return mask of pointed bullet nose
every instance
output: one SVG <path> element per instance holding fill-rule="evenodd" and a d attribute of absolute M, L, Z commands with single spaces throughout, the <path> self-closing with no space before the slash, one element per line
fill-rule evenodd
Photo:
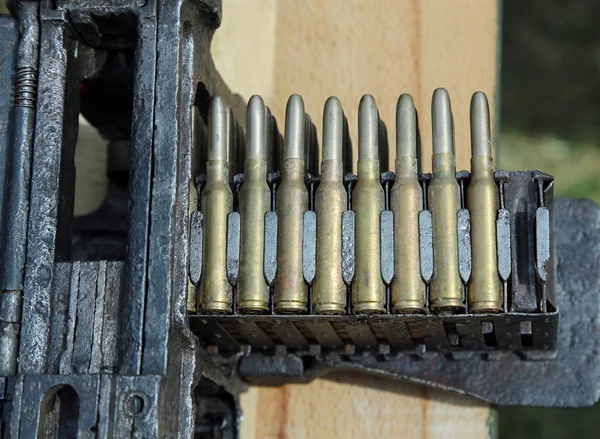
<path fill-rule="evenodd" d="M 408 94 L 402 94 L 398 101 L 396 111 L 396 157 L 417 157 L 417 128 L 416 111 L 412 97 Z"/>
<path fill-rule="evenodd" d="M 228 141 L 228 121 L 227 117 L 228 109 L 221 97 L 216 97 L 212 99 L 209 110 L 209 131 L 208 160 L 227 160 L 228 148 L 227 139 Z"/>
<path fill-rule="evenodd" d="M 487 157 L 491 157 L 492 153 L 490 121 L 489 107 L 487 97 L 483 92 L 479 91 L 474 93 L 471 100 L 470 111 L 471 143 L 473 157 L 480 156 Z"/>
<path fill-rule="evenodd" d="M 432 101 L 432 124 L 433 154 L 448 153 L 454 153 L 454 138 L 453 119 L 449 94 L 445 88 L 439 88 L 434 91 Z"/>
<path fill-rule="evenodd" d="M 341 103 L 337 97 L 329 97 L 325 104 L 323 116 L 323 139 L 322 160 L 336 160 L 341 161 L 343 158 L 343 145 L 344 115 Z"/>
<path fill-rule="evenodd" d="M 285 139 L 283 155 L 283 159 L 292 158 L 302 159 L 304 154 L 305 137 L 308 133 L 305 133 L 305 116 L 304 103 L 302 97 L 296 94 L 289 97 L 286 109 L 285 134 Z"/>
<path fill-rule="evenodd" d="M 359 106 L 359 143 L 358 147 L 359 159 L 378 159 L 379 157 L 378 133 L 379 129 L 379 119 L 378 112 L 375 100 L 372 95 L 364 95 L 361 99 Z"/>
<path fill-rule="evenodd" d="M 260 96 L 254 95 L 249 100 L 247 112 L 247 141 L 246 158 L 266 158 L 266 131 L 265 124 L 266 112 L 263 100 Z"/>

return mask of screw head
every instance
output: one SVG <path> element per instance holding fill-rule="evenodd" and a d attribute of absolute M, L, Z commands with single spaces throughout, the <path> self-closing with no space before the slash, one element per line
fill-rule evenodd
<path fill-rule="evenodd" d="M 131 392 L 126 398 L 124 402 L 124 411 L 130 416 L 136 416 L 141 415 L 144 411 L 146 407 L 146 401 L 144 395 L 138 392 Z"/>

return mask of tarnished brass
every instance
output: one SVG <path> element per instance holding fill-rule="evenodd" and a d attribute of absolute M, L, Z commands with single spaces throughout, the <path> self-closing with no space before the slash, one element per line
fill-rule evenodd
<path fill-rule="evenodd" d="M 444 312 L 450 312 L 457 311 L 465 307 L 464 289 L 459 274 L 457 226 L 457 212 L 460 207 L 460 190 L 456 178 L 453 123 L 449 96 L 446 89 L 435 89 L 432 104 L 433 158 L 432 162 L 433 177 L 428 189 L 429 199 L 429 207 L 431 211 L 433 227 L 434 263 L 430 294 L 430 306 L 433 311 Z"/>
<path fill-rule="evenodd" d="M 359 137 L 358 182 L 353 192 L 353 210 L 355 214 L 355 275 L 352 287 L 353 313 L 358 314 L 363 313 L 368 314 L 385 312 L 385 289 L 381 274 L 380 214 L 384 209 L 384 193 L 380 181 L 378 136 L 379 126 L 379 120 L 377 108 L 373 96 L 365 95 L 361 100 L 359 107 Z"/>
<path fill-rule="evenodd" d="M 267 158 L 265 130 L 265 106 L 260 96 L 253 96 L 249 102 L 247 114 L 247 140 L 246 157 L 244 165 L 244 181 L 239 194 L 239 204 L 241 231 L 240 267 L 238 286 L 238 308 L 241 313 L 259 313 L 269 311 L 269 289 L 264 276 L 264 220 L 266 212 L 270 210 L 271 194 L 266 180 L 267 174 Z"/>
<path fill-rule="evenodd" d="M 280 313 L 303 313 L 307 311 L 308 299 L 308 287 L 304 280 L 302 268 L 303 244 L 303 216 L 308 207 L 308 191 L 304 181 L 305 177 L 304 145 L 305 141 L 304 118 L 304 105 L 301 97 L 293 94 L 288 101 L 286 115 L 285 141 L 283 155 L 282 178 L 277 194 L 278 237 L 277 242 L 277 270 L 275 280 L 275 312 Z"/>
<path fill-rule="evenodd" d="M 488 101 L 484 93 L 478 92 L 473 95 L 471 102 L 471 141 L 472 147 L 471 170 L 471 180 L 467 190 L 467 206 L 470 212 L 471 224 L 472 268 L 468 291 L 469 297 L 469 310 L 474 313 L 495 312 L 501 312 L 503 304 L 503 292 L 498 272 L 496 230 L 496 219 L 499 206 L 498 191 L 494 178 L 491 145 L 490 125 Z"/>
<path fill-rule="evenodd" d="M 394 216 L 394 276 L 391 286 L 391 306 L 392 312 L 401 313 L 424 312 L 426 304 L 426 288 L 421 275 L 420 268 L 419 231 L 418 216 L 423 207 L 423 192 L 418 180 L 417 133 L 416 113 L 413 101 L 410 95 L 404 93 L 398 101 L 396 116 L 396 144 L 395 181 L 391 191 L 391 197 L 390 206 Z"/>
<path fill-rule="evenodd" d="M 227 108 L 222 99 L 217 97 L 213 99 L 209 113 L 209 135 L 208 156 L 206 172 L 206 184 L 201 195 L 201 209 L 204 217 L 203 250 L 203 262 L 204 266 L 200 282 L 200 310 L 204 312 L 215 312 L 222 313 L 231 312 L 232 302 L 232 288 L 228 281 L 226 274 L 227 216 L 232 210 L 233 199 L 231 190 L 229 186 L 227 152 Z"/>
<path fill-rule="evenodd" d="M 321 181 L 315 196 L 315 206 L 317 222 L 317 228 L 316 269 L 314 287 L 314 312 L 320 314 L 344 314 L 346 305 L 346 287 L 342 275 L 342 215 L 346 208 L 347 195 L 343 183 L 343 161 L 344 115 L 339 99 L 330 96 L 325 105 L 323 119 L 323 155 L 321 165 Z"/>

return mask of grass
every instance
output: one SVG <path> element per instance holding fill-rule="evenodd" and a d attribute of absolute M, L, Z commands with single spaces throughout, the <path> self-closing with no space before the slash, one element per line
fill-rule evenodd
<path fill-rule="evenodd" d="M 538 408 L 518 407 L 503 407 L 498 410 L 499 418 L 499 439 L 597 439 L 600 435 L 600 406 L 596 405 L 592 407 L 577 409 Z"/>
<path fill-rule="evenodd" d="M 512 133 L 502 133 L 497 158 L 498 168 L 508 170 L 522 170 L 535 169 L 545 172 L 554 176 L 556 181 L 555 188 L 555 196 L 560 197 L 583 198 L 590 198 L 600 205 L 600 174 L 598 169 L 600 162 L 600 149 L 597 144 L 580 142 L 571 142 L 554 138 L 549 136 L 541 137 L 529 137 Z"/>

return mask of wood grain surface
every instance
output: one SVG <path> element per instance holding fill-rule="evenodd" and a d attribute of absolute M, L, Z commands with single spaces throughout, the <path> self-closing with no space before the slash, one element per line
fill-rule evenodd
<path fill-rule="evenodd" d="M 438 86 L 447 88 L 451 97 L 454 116 L 458 169 L 469 168 L 469 104 L 472 93 L 478 90 L 484 91 L 492 103 L 495 98 L 497 67 L 498 7 L 496 0 L 311 0 L 296 2 L 289 0 L 224 0 L 222 26 L 217 32 L 213 46 L 213 52 L 218 69 L 232 89 L 247 98 L 254 94 L 261 94 L 282 126 L 287 98 L 294 93 L 302 95 L 307 109 L 320 133 L 323 105 L 328 97 L 334 95 L 340 98 L 349 121 L 350 131 L 356 148 L 358 104 L 362 95 L 368 93 L 375 97 L 382 118 L 387 124 L 390 142 L 394 145 L 396 101 L 401 93 L 411 93 L 418 109 L 424 157 L 423 170 L 430 170 L 431 138 L 430 110 L 432 93 Z M 390 153 L 390 164 L 395 156 L 393 149 Z"/>
<path fill-rule="evenodd" d="M 497 78 L 498 5 L 496 0 L 223 0 L 223 22 L 214 39 L 213 54 L 217 67 L 230 87 L 247 99 L 253 94 L 261 94 L 282 126 L 287 99 L 291 93 L 302 94 L 308 112 L 321 133 L 322 108 L 327 97 L 334 95 L 342 100 L 356 148 L 358 103 L 363 94 L 370 93 L 376 98 L 382 119 L 387 123 L 390 143 L 394 145 L 396 101 L 401 93 L 411 93 L 417 106 L 423 146 L 424 170 L 430 170 L 431 138 L 430 106 L 433 90 L 438 87 L 446 87 L 451 95 L 455 124 L 457 163 L 458 169 L 468 169 L 470 153 L 469 104 L 472 93 L 480 89 L 488 94 L 493 112 Z M 469 397 L 364 375 L 344 374 L 331 379 L 319 379 L 307 385 L 288 385 L 277 388 L 253 387 L 241 398 L 244 417 L 241 435 L 242 439 L 285 438 L 358 438 L 375 437 L 432 438 L 492 438 L 495 432 L 494 411 L 486 404 Z M 391 150 L 390 164 L 395 157 Z"/>
<path fill-rule="evenodd" d="M 291 438 L 296 439 L 313 438 L 352 439 L 357 438 L 441 438 L 450 439 L 491 438 L 495 428 L 495 411 L 475 399 L 417 385 L 392 381 L 372 376 L 356 374 L 337 374 L 330 378 L 317 380 L 307 385 L 287 385 L 279 388 L 253 387 L 241 397 L 245 418 L 242 424 L 241 438 Z"/>

